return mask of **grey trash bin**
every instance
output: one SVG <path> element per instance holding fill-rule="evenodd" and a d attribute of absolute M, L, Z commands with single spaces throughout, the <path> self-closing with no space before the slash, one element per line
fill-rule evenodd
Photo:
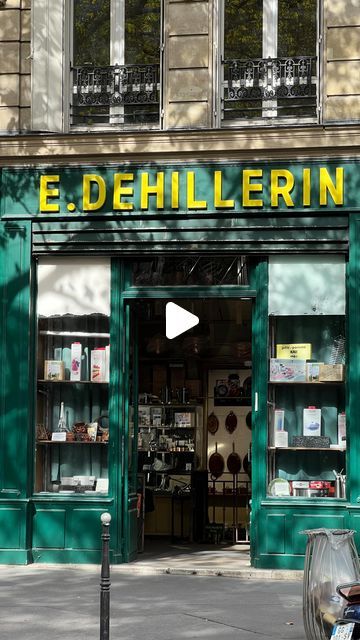
<path fill-rule="evenodd" d="M 303 621 L 307 640 L 328 640 L 331 635 L 333 625 L 336 619 L 340 617 L 346 603 L 336 592 L 337 584 L 352 582 L 360 579 L 360 566 L 358 556 L 353 537 L 354 531 L 350 530 L 324 529 L 315 529 L 301 532 L 308 536 L 305 559 L 303 590 Z"/>

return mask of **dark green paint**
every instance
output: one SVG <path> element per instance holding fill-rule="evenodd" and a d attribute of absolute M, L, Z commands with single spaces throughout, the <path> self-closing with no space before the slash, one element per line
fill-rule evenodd
<path fill-rule="evenodd" d="M 132 174 L 133 180 L 122 185 L 133 188 L 134 194 L 130 196 L 124 196 L 121 201 L 133 203 L 133 210 L 130 216 L 141 212 L 145 219 L 149 213 L 168 214 L 189 211 L 187 196 L 187 172 L 193 172 L 195 176 L 194 200 L 207 202 L 206 208 L 190 208 L 193 213 L 197 213 L 204 219 L 209 213 L 217 211 L 222 218 L 226 219 L 229 214 L 247 211 L 284 211 L 291 214 L 295 211 L 304 213 L 321 208 L 325 210 L 340 208 L 347 210 L 359 207 L 360 164 L 355 161 L 338 160 L 312 161 L 307 162 L 285 161 L 260 162 L 256 163 L 242 162 L 158 164 L 152 163 L 137 164 L 125 163 L 119 165 L 95 167 L 89 166 L 60 168 L 16 169 L 4 169 L 2 176 L 2 215 L 28 217 L 46 216 L 55 219 L 59 216 L 72 217 L 78 215 L 91 219 L 99 215 L 114 214 L 122 218 L 125 212 L 114 211 L 113 198 L 114 173 Z M 319 167 L 326 167 L 335 183 L 335 167 L 344 167 L 344 206 L 337 207 L 329 196 L 327 206 L 319 206 Z M 270 195 L 270 174 L 272 169 L 287 169 L 294 175 L 295 181 L 291 196 L 294 206 L 289 207 L 281 196 L 278 206 L 271 206 Z M 83 174 L 95 174 L 104 180 L 106 187 L 106 200 L 102 207 L 92 212 L 83 211 Z M 149 173 L 149 185 L 156 185 L 156 175 L 160 172 L 164 173 L 164 203 L 162 209 L 157 209 L 155 194 L 149 196 L 149 209 L 141 209 L 140 186 L 141 174 Z M 57 213 L 41 213 L 39 207 L 39 193 L 40 179 L 42 175 L 59 176 L 59 182 L 49 183 L 49 188 L 59 188 L 59 197 L 49 197 L 48 202 L 60 205 Z M 254 177 L 250 182 L 263 184 L 262 192 L 251 192 L 250 199 L 262 199 L 263 206 L 243 206 L 242 171 L 248 169 L 262 170 L 262 177 Z M 222 171 L 222 200 L 234 200 L 234 207 L 214 206 L 214 171 Z M 311 197 L 310 206 L 303 206 L 303 168 L 311 168 Z M 179 173 L 179 206 L 172 208 L 171 193 L 171 176 L 174 171 Z M 98 186 L 92 190 L 91 201 L 96 202 L 98 195 Z M 75 204 L 75 213 L 68 210 L 68 204 Z"/>

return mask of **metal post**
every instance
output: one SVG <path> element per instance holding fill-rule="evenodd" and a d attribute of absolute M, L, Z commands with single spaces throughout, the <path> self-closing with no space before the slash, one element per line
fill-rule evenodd
<path fill-rule="evenodd" d="M 100 593 L 100 640 L 109 640 L 110 604 L 110 578 L 109 555 L 109 539 L 110 541 L 109 526 L 111 521 L 111 517 L 109 513 L 104 513 L 101 515 L 102 533 L 101 537 L 102 541 L 102 561 L 101 570 Z"/>

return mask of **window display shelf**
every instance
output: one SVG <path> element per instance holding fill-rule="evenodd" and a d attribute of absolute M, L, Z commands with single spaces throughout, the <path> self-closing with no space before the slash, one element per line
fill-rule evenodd
<path fill-rule="evenodd" d="M 268 447 L 269 450 L 274 451 L 278 450 L 285 451 L 289 450 L 292 451 L 327 451 L 346 452 L 346 449 L 341 447 L 291 447 L 293 446 L 285 447 L 277 447 L 272 446 Z"/>
<path fill-rule="evenodd" d="M 52 380 L 38 379 L 38 383 L 41 384 L 48 385 L 59 384 L 76 385 L 80 384 L 81 385 L 107 385 L 110 383 L 107 381 L 102 381 L 80 380 Z"/>
<path fill-rule="evenodd" d="M 52 441 L 50 440 L 46 441 L 42 440 L 36 442 L 36 445 L 108 445 L 108 442 L 100 442 L 80 441 Z"/>
<path fill-rule="evenodd" d="M 326 483 L 321 489 L 321 497 L 331 497 L 335 495 L 335 485 L 336 475 L 346 477 L 346 406 L 345 315 L 314 315 L 286 316 L 278 315 L 269 317 L 269 367 L 267 404 L 268 408 L 268 463 L 267 486 L 269 495 L 288 495 L 296 497 L 301 488 L 301 483 Z"/>

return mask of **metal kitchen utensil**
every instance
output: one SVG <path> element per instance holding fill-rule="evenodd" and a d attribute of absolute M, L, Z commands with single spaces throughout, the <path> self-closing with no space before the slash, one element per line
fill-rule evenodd
<path fill-rule="evenodd" d="M 226 430 L 231 434 L 234 432 L 237 426 L 237 418 L 233 411 L 230 411 L 226 418 L 225 423 Z"/>
<path fill-rule="evenodd" d="M 233 475 L 235 475 L 239 473 L 241 469 L 241 459 L 239 455 L 235 450 L 235 445 L 233 441 L 232 447 L 232 451 L 229 455 L 227 459 L 227 467 L 229 472 Z"/>
<path fill-rule="evenodd" d="M 207 427 L 209 432 L 213 435 L 216 433 L 219 427 L 219 421 L 217 417 L 214 413 L 215 412 L 211 412 L 208 417 L 207 422 Z"/>
<path fill-rule="evenodd" d="M 223 474 L 225 465 L 224 459 L 222 455 L 217 451 L 217 441 L 215 447 L 215 452 L 212 453 L 209 459 L 209 469 L 212 479 L 217 479 Z"/>

